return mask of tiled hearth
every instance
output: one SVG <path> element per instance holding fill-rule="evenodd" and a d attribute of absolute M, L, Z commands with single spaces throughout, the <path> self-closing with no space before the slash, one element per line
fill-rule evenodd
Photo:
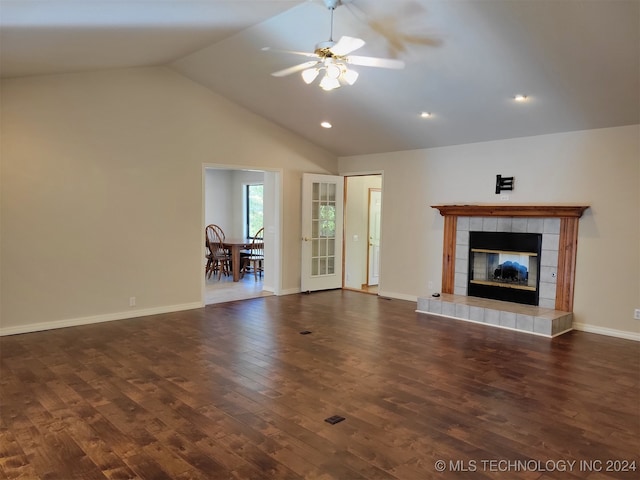
<path fill-rule="evenodd" d="M 573 290 L 578 221 L 587 206 L 573 205 L 443 205 L 435 206 L 445 218 L 444 230 L 442 295 L 438 297 L 418 297 L 417 311 L 549 337 L 557 336 L 572 329 Z M 542 245 L 539 306 L 534 306 L 467 296 L 469 231 L 542 233 Z"/>
<path fill-rule="evenodd" d="M 527 333 L 550 337 L 559 335 L 572 329 L 572 313 L 559 311 L 547 308 L 466 296 L 462 295 L 443 294 L 439 297 L 418 298 L 417 311 L 421 313 L 429 313 L 471 322 L 485 324 L 496 327 L 521 331 Z"/>

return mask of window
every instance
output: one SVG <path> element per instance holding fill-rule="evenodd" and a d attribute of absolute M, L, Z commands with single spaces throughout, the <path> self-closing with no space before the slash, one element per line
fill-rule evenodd
<path fill-rule="evenodd" d="M 245 196 L 246 212 L 245 216 L 247 237 L 251 238 L 259 229 L 263 227 L 263 184 L 258 184 L 256 185 L 246 185 Z"/>
<path fill-rule="evenodd" d="M 336 211 L 336 185 L 332 183 L 313 182 L 312 205 L 312 243 L 311 272 L 312 276 L 335 275 Z"/>

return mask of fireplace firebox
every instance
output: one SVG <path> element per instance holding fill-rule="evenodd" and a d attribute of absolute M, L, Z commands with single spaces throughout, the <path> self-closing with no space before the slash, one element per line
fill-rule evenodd
<path fill-rule="evenodd" d="M 540 263 L 542 240 L 542 234 L 533 233 L 491 232 L 471 231 L 469 235 L 469 253 L 468 284 L 467 295 L 472 296 L 500 300 L 530 305 L 538 305 L 539 296 Z"/>

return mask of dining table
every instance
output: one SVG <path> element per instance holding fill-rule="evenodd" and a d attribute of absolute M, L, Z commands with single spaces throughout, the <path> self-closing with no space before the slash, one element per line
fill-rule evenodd
<path fill-rule="evenodd" d="M 254 245 L 254 240 L 250 238 L 236 239 L 231 238 L 223 240 L 223 246 L 231 252 L 232 269 L 233 279 L 234 283 L 240 281 L 241 259 L 241 250 L 249 250 L 252 246 L 263 247 L 263 240 L 257 240 Z"/>

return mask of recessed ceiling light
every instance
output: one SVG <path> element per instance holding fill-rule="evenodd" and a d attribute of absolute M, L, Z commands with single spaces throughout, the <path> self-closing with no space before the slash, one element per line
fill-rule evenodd
<path fill-rule="evenodd" d="M 518 94 L 514 96 L 514 100 L 518 102 L 523 102 L 527 101 L 528 97 L 525 95 L 522 94 Z"/>
<path fill-rule="evenodd" d="M 320 125 L 324 128 L 328 129 L 332 128 L 332 124 L 331 123 L 327 121 L 323 121 Z"/>
<path fill-rule="evenodd" d="M 430 118 L 434 115 L 430 112 L 423 112 L 419 115 L 423 118 Z"/>

